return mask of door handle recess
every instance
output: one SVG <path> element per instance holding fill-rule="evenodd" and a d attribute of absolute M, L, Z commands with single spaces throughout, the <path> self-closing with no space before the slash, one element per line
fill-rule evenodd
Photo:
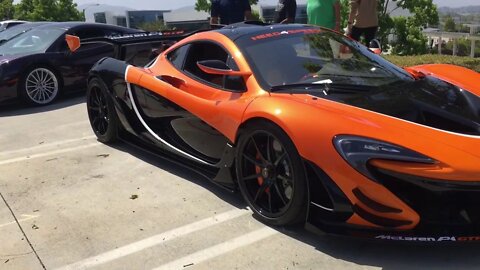
<path fill-rule="evenodd" d="M 187 84 L 185 80 L 181 79 L 168 75 L 159 75 L 161 76 L 157 76 L 156 78 L 169 84 L 176 88 L 179 88 L 183 86 L 186 86 Z"/>

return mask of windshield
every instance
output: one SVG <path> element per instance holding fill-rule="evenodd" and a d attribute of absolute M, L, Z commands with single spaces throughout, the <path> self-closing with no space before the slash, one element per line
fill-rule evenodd
<path fill-rule="evenodd" d="M 254 36 L 243 36 L 238 41 L 260 84 L 266 89 L 271 89 L 280 86 L 305 86 L 305 84 L 334 84 L 377 87 L 406 80 L 413 81 L 412 77 L 406 72 L 373 53 L 362 45 L 342 35 L 316 28 L 309 27 L 279 32 L 255 34 Z"/>
<path fill-rule="evenodd" d="M 60 29 L 50 28 L 35 28 L 23 33 L 16 37 L 4 43 L 0 48 L 0 55 L 28 54 L 31 53 L 44 52 L 60 35 L 64 33 L 64 30 Z"/>
<path fill-rule="evenodd" d="M 24 24 L 16 25 L 16 26 L 9 28 L 4 31 L 0 32 L 0 44 L 13 38 L 21 34 L 22 33 L 32 29 L 33 28 L 39 25 L 40 24 L 32 23 L 26 23 Z"/>

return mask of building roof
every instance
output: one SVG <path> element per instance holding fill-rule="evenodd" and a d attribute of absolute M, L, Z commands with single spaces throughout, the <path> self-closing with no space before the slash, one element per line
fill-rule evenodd
<path fill-rule="evenodd" d="M 168 23 L 169 22 L 173 22 L 194 21 L 199 21 L 208 20 L 210 16 L 210 14 L 206 12 L 202 11 L 196 11 L 194 6 L 188 6 L 186 7 L 177 9 L 170 12 L 164 13 L 164 21 Z"/>
<path fill-rule="evenodd" d="M 124 16 L 126 15 L 126 11 L 130 10 L 134 10 L 134 9 L 122 6 L 118 6 L 103 4 L 84 4 L 86 5 L 81 5 L 77 6 L 77 10 L 81 11 L 79 12 L 84 12 L 85 16 L 85 21 L 88 22 L 95 22 L 94 14 L 96 13 L 100 13 L 102 12 L 107 13 L 113 16 Z"/>

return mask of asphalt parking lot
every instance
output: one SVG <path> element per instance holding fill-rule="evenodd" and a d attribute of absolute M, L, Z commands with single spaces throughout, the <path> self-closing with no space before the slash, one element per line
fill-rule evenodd
<path fill-rule="evenodd" d="M 480 264 L 480 246 L 424 246 L 364 241 L 315 235 L 300 228 L 289 229 L 268 227 L 255 220 L 239 195 L 226 192 L 195 173 L 122 143 L 107 146 L 97 142 L 89 126 L 83 96 L 73 96 L 46 107 L 36 108 L 21 108 L 9 107 L 0 111 L 0 269 L 397 269 L 478 269 Z"/>

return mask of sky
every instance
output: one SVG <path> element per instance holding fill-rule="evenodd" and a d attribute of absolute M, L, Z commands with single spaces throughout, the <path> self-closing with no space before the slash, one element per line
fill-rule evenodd
<path fill-rule="evenodd" d="M 97 3 L 100 4 L 105 4 L 123 6 L 136 9 L 166 9 L 170 10 L 185 6 L 194 5 L 195 0 L 74 0 L 78 5 L 91 4 Z M 433 0 L 436 5 L 440 6 L 457 7 L 461 6 L 476 5 L 480 5 L 480 1 L 478 0 Z M 275 4 L 278 0 L 260 0 L 259 2 L 260 4 L 271 5 Z M 297 3 L 306 2 L 306 0 L 297 0 Z M 18 2 L 19 0 L 14 1 Z"/>

